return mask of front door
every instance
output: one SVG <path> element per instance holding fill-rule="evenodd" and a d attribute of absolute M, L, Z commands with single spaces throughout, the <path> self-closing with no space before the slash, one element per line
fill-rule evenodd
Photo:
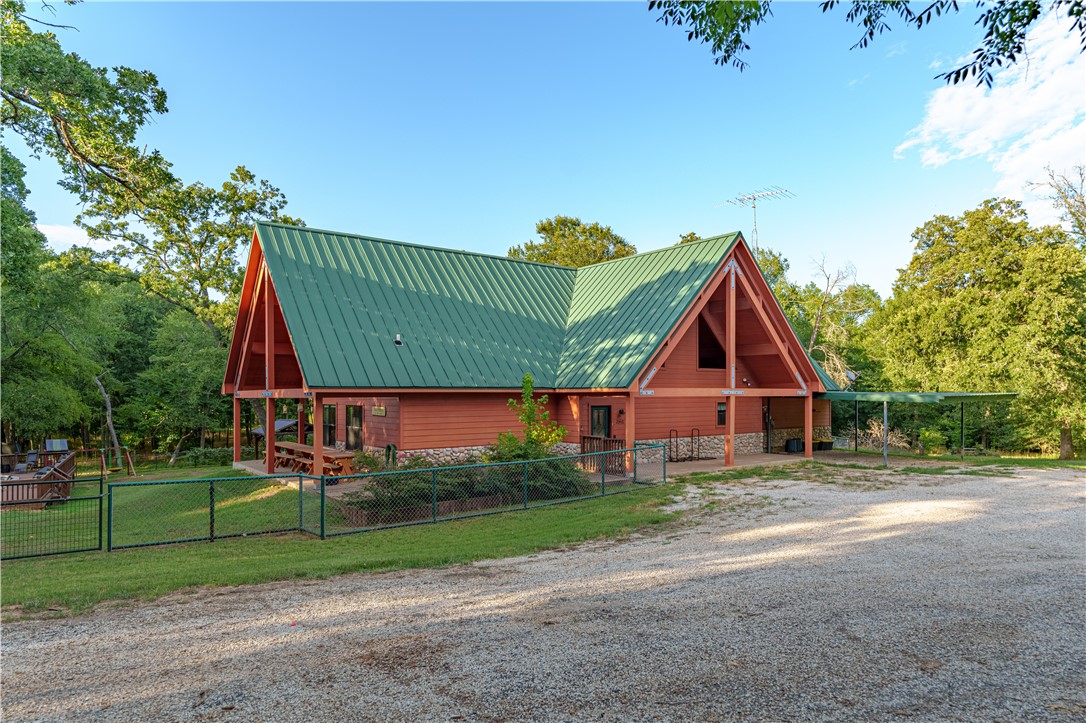
<path fill-rule="evenodd" d="M 611 434 L 611 406 L 592 406 L 590 409 L 590 432 L 591 436 L 610 438 Z"/>

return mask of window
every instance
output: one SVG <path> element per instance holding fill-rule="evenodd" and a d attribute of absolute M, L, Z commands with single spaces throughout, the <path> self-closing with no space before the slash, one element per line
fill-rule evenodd
<path fill-rule="evenodd" d="M 699 315 L 698 320 L 698 367 L 702 369 L 727 369 L 726 353 L 704 319 Z"/>
<path fill-rule="evenodd" d="M 337 405 L 323 405 L 323 442 L 324 446 L 334 446 L 336 439 L 336 423 Z"/>
<path fill-rule="evenodd" d="M 726 420 L 727 402 L 718 402 L 717 405 L 717 426 L 726 426 Z"/>
<path fill-rule="evenodd" d="M 351 450 L 361 449 L 363 445 L 363 415 L 364 407 L 349 405 L 346 407 L 345 444 L 346 449 Z"/>

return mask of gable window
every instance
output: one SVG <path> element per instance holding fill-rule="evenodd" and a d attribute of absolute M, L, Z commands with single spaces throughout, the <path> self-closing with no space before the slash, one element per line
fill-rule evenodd
<path fill-rule="evenodd" d="M 726 426 L 726 420 L 727 402 L 718 402 L 717 405 L 717 426 Z"/>
<path fill-rule="evenodd" d="M 699 314 L 698 321 L 698 368 L 705 369 L 727 369 L 726 353 L 704 319 Z"/>

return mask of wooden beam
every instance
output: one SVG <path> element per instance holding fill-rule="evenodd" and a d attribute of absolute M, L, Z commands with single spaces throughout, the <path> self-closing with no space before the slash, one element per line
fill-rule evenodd
<path fill-rule="evenodd" d="M 265 273 L 259 273 L 255 282 L 255 287 L 245 325 L 243 338 L 239 353 L 235 382 L 234 393 L 240 389 L 243 370 L 247 360 L 252 356 L 249 347 L 251 333 L 256 323 L 256 311 L 259 304 L 259 295 L 263 286 L 262 281 Z"/>
<path fill-rule="evenodd" d="M 265 288 L 265 347 L 264 351 L 266 370 L 265 389 L 270 390 L 275 388 L 275 356 L 273 351 L 275 343 L 274 326 L 274 311 L 272 301 L 272 296 L 269 292 L 271 287 L 270 280 L 270 272 L 265 268 L 266 279 Z"/>
<path fill-rule="evenodd" d="M 737 399 L 734 398 L 726 400 L 726 410 L 725 414 L 726 418 L 725 433 L 725 467 L 733 467 L 735 463 L 735 452 L 734 448 L 736 415 L 737 411 Z"/>
<path fill-rule="evenodd" d="M 288 342 L 277 342 L 272 345 L 273 354 L 278 355 L 284 355 L 295 356 L 295 351 L 293 345 Z M 257 341 L 252 343 L 251 350 L 253 354 L 260 355 L 266 355 L 268 350 L 268 346 L 265 342 Z"/>
<path fill-rule="evenodd" d="M 759 305 L 755 309 L 756 315 L 778 349 L 785 362 L 798 381 L 806 383 L 792 359 L 786 343 L 782 340 L 766 310 Z M 739 282 L 750 299 L 757 299 L 755 292 L 744 276 L 739 276 Z"/>
<path fill-rule="evenodd" d="M 675 387 L 649 390 L 649 393 L 641 392 L 640 396 L 666 397 L 696 397 L 724 399 L 735 396 L 758 397 L 789 397 L 798 398 L 807 394 L 804 390 L 797 388 L 744 388 L 733 390 L 729 388 L 711 387 Z"/>
<path fill-rule="evenodd" d="M 241 439 L 241 398 L 234 396 L 233 400 L 233 462 L 241 462 L 241 452 L 242 448 Z"/>
<path fill-rule="evenodd" d="M 689 329 L 709 302 L 711 296 L 724 280 L 725 276 L 721 271 L 729 257 L 725 257 L 713 272 L 685 315 L 680 320 L 650 358 L 649 362 L 640 369 L 634 378 L 635 384 L 640 385 L 644 376 L 654 368 L 659 368 L 667 359 L 673 351 L 677 343 Z"/>
<path fill-rule="evenodd" d="M 626 401 L 625 438 L 624 444 L 627 449 L 634 449 L 636 439 L 635 424 L 635 407 L 637 394 L 635 389 L 631 389 Z M 634 473 L 636 469 L 634 452 L 628 452 L 626 455 L 626 471 L 629 473 Z"/>
<path fill-rule="evenodd" d="M 306 440 L 306 399 L 299 400 L 298 409 L 297 431 L 299 444 L 304 444 Z"/>
<path fill-rule="evenodd" d="M 734 258 L 730 262 L 731 270 L 727 292 L 726 344 L 725 348 L 726 358 L 730 373 L 730 381 L 729 385 L 731 389 L 736 389 L 736 360 L 735 355 L 736 323 L 736 285 L 737 267 Z"/>
<path fill-rule="evenodd" d="M 753 344 L 741 345 L 736 347 L 736 353 L 738 357 L 757 356 L 767 356 L 776 355 L 780 352 L 775 345 L 771 343 L 762 343 L 758 344 Z"/>

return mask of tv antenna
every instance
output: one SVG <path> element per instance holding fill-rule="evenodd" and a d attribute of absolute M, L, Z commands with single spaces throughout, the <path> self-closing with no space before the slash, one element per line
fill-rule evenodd
<path fill-rule="evenodd" d="M 786 189 L 779 186 L 772 186 L 761 190 L 750 193 L 740 195 L 733 199 L 727 201 L 728 204 L 745 207 L 750 206 L 753 211 L 753 245 L 756 250 L 759 244 L 757 221 L 757 203 L 759 199 L 786 198 L 792 198 L 796 195 Z M 718 204 L 718 208 L 725 204 Z"/>

